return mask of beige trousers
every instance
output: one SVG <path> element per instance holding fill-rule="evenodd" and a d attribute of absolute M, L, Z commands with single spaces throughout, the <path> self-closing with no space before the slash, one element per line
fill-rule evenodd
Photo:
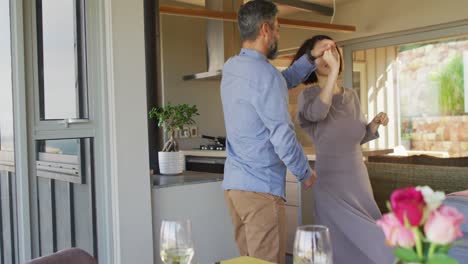
<path fill-rule="evenodd" d="M 224 194 L 227 205 L 229 209 L 234 227 L 235 239 L 240 252 L 241 256 L 249 256 L 276 263 L 285 264 L 286 234 L 286 216 L 284 200 L 280 197 L 264 193 L 253 192 L 233 190 L 226 190 Z"/>

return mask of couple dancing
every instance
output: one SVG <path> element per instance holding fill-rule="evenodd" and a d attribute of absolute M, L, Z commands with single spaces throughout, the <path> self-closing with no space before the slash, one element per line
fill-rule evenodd
<path fill-rule="evenodd" d="M 269 1 L 255 0 L 242 5 L 238 14 L 239 31 L 243 42 L 240 54 L 229 59 L 224 65 L 221 86 L 221 94 L 227 134 L 227 155 L 223 186 L 235 233 L 235 239 L 241 254 L 255 257 L 277 263 L 284 263 L 286 242 L 285 185 L 286 168 L 290 170 L 307 189 L 311 186 L 314 190 L 316 223 L 329 227 L 333 248 L 334 264 L 391 264 L 394 259 L 390 249 L 386 248 L 384 234 L 375 223 L 381 214 L 374 200 L 368 174 L 362 158 L 361 145 L 378 137 L 378 127 L 388 123 L 388 116 L 381 112 L 369 123 L 363 118 L 357 94 L 351 89 L 338 86 L 337 80 L 341 70 L 341 55 L 330 37 L 319 35 L 305 41 L 296 54 L 290 67 L 281 73 L 267 61 L 276 57 L 279 35 L 279 27 L 277 19 L 277 7 Z M 300 93 L 298 101 L 298 123 L 314 141 L 317 159 L 314 170 L 310 169 L 308 160 L 296 138 L 288 111 L 288 90 L 301 83 L 311 85 Z"/>

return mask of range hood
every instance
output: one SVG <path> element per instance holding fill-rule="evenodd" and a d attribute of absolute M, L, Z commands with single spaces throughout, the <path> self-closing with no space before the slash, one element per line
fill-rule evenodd
<path fill-rule="evenodd" d="M 224 45 L 224 22 L 220 20 L 206 20 L 206 37 L 207 71 L 205 72 L 196 73 L 185 75 L 183 76 L 183 80 L 219 80 L 221 76 L 225 58 Z M 218 11 L 223 11 L 223 1 L 217 0 L 206 0 L 205 2 L 206 9 Z"/>

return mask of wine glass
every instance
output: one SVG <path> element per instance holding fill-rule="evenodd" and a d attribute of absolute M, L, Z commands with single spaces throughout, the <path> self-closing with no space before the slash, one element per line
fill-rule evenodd
<path fill-rule="evenodd" d="M 307 225 L 298 227 L 296 231 L 294 245 L 294 264 L 333 264 L 332 255 L 332 249 L 329 232 L 328 228 L 326 226 L 316 225 Z"/>
<path fill-rule="evenodd" d="M 193 258 L 194 252 L 191 230 L 191 224 L 190 220 L 175 221 L 163 220 L 161 225 L 160 236 L 160 253 L 162 261 L 167 264 L 189 264 Z"/>

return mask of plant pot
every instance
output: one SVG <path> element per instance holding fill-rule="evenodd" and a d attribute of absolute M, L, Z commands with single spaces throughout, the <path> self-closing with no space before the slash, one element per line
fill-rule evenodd
<path fill-rule="evenodd" d="M 158 154 L 159 169 L 161 174 L 168 175 L 176 175 L 181 173 L 184 171 L 185 163 L 185 158 L 183 152 L 165 152 L 159 151 Z"/>
<path fill-rule="evenodd" d="M 411 140 L 409 139 L 403 139 L 401 140 L 401 144 L 405 149 L 406 150 L 411 150 Z"/>

